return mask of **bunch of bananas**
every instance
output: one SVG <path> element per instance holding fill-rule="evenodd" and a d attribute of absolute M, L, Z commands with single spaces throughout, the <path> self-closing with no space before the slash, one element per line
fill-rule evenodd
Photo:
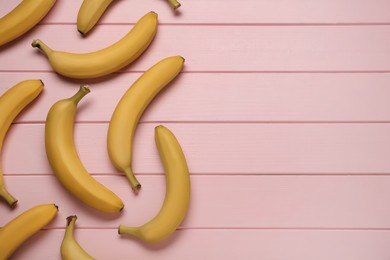
<path fill-rule="evenodd" d="M 60 100 L 53 104 L 48 113 L 45 125 L 45 145 L 47 157 L 54 174 L 67 190 L 86 205 L 107 213 L 120 213 L 124 207 L 123 201 L 113 192 L 94 179 L 88 172 L 79 158 L 74 141 L 74 126 L 78 103 L 91 91 L 87 85 L 81 85 L 79 91 L 71 97 Z M 182 56 L 171 56 L 158 62 L 139 77 L 123 95 L 112 114 L 107 135 L 107 150 L 113 165 L 127 176 L 132 189 L 137 192 L 142 186 L 135 176 L 132 169 L 133 140 L 139 120 L 149 104 L 160 91 L 179 75 L 183 68 L 185 60 Z M 141 56 L 152 42 L 156 34 L 158 25 L 156 12 L 149 12 L 141 18 L 123 38 L 110 46 L 94 52 L 78 54 L 53 50 L 39 39 L 33 41 L 32 46 L 41 50 L 47 57 L 54 70 L 59 74 L 70 78 L 89 79 L 105 76 L 123 68 Z M 181 223 L 185 216 L 189 205 L 190 193 L 190 176 L 185 157 L 178 140 L 168 128 L 161 125 L 155 128 L 155 141 L 166 176 L 166 195 L 161 209 L 153 219 L 138 227 L 119 225 L 117 233 L 132 235 L 146 242 L 160 241 L 171 235 Z M 21 244 L 49 223 L 57 214 L 58 206 L 53 203 L 38 205 L 22 213 L 0 229 L 0 259 L 8 259 Z M 28 31 L 44 18 L 54 5 L 57 0 L 23 0 L 17 7 L 0 20 L 0 46 L 8 44 Z M 20 82 L 0 96 L 0 153 L 7 131 L 17 115 L 44 90 L 44 82 L 38 78 Z M 96 24 L 113 0 L 84 0 L 80 8 L 77 19 L 77 30 L 85 36 Z M 67 217 L 65 234 L 60 249 L 62 259 L 93 259 L 73 237 L 77 215 Z M 2 171 L 0 166 L 0 196 L 13 208 L 19 201 L 9 193 L 5 185 Z M 167 0 L 175 10 L 181 4 L 175 0 Z"/>

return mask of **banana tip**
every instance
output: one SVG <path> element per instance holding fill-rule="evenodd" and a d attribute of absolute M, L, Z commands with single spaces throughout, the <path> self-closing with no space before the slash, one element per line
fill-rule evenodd
<path fill-rule="evenodd" d="M 18 204 L 18 200 L 13 201 L 10 205 L 10 206 L 12 209 L 16 208 L 17 204 Z"/>
<path fill-rule="evenodd" d="M 40 40 L 38 39 L 34 39 L 36 40 L 33 40 L 32 44 L 31 42 L 32 47 L 36 48 L 40 48 Z"/>
<path fill-rule="evenodd" d="M 77 220 L 77 216 L 76 215 L 72 215 L 70 217 L 69 215 L 66 219 L 67 221 L 67 225 L 68 227 L 73 219 Z"/>
<path fill-rule="evenodd" d="M 90 93 L 91 90 L 90 89 L 88 85 L 81 85 L 80 88 L 84 93 Z"/>
<path fill-rule="evenodd" d="M 118 234 L 121 234 L 120 227 L 120 225 L 117 230 Z"/>
<path fill-rule="evenodd" d="M 150 14 L 154 14 L 157 18 L 158 16 L 158 14 L 154 11 L 150 11 Z"/>
<path fill-rule="evenodd" d="M 78 28 L 79 29 L 77 29 L 80 34 L 84 37 L 86 34 L 86 33 L 82 31 L 82 30 Z"/>
<path fill-rule="evenodd" d="M 141 188 L 142 187 L 141 184 L 137 183 L 139 184 L 136 184 L 133 188 L 134 192 L 139 192 L 139 191 Z"/>

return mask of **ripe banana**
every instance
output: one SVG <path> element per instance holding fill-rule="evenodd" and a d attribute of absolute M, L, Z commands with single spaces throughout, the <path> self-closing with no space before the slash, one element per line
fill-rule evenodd
<path fill-rule="evenodd" d="M 127 91 L 123 96 L 117 105 L 110 121 L 107 140 L 107 144 L 109 156 L 112 162 L 117 169 L 125 173 L 134 191 L 140 190 L 141 185 L 133 174 L 132 165 L 132 151 L 133 139 L 137 124 L 141 116 L 148 105 L 159 92 L 180 73 L 184 64 L 184 58 L 180 56 L 173 56 L 162 60 L 145 72 Z"/>
<path fill-rule="evenodd" d="M 119 212 L 123 209 L 124 205 L 120 198 L 115 195 L 114 193 L 98 182 L 89 174 L 79 159 L 74 143 L 73 134 L 74 122 L 78 103 L 90 90 L 85 86 L 81 86 L 79 91 L 73 97 L 56 102 L 51 108 L 48 113 L 45 130 L 45 139 L 46 153 L 50 164 L 55 174 L 62 184 L 75 196 L 88 205 L 98 210 L 110 213 Z"/>
<path fill-rule="evenodd" d="M 77 20 L 77 28 L 79 32 L 83 35 L 87 34 L 95 25 L 101 17 L 105 11 L 112 2 L 114 0 L 84 0 L 79 10 Z"/>
<path fill-rule="evenodd" d="M 58 207 L 54 204 L 42 204 L 29 209 L 18 216 L 12 220 L 0 229 L 0 259 L 8 259 L 16 250 L 19 246 L 45 226 L 55 217 L 58 211 Z"/>
<path fill-rule="evenodd" d="M 175 9 L 179 8 L 181 5 L 177 0 L 168 0 L 172 8 Z"/>
<path fill-rule="evenodd" d="M 4 139 L 11 124 L 18 114 L 30 103 L 37 98 L 43 89 L 44 83 L 40 80 L 26 80 L 17 84 L 4 93 L 0 98 L 0 153 L 1 151 Z M 11 207 L 14 207 L 18 201 L 6 190 L 1 167 L 0 168 L 0 197 L 4 198 Z"/>
<path fill-rule="evenodd" d="M 119 226 L 118 230 L 119 234 L 128 234 L 133 235 L 146 242 L 155 242 L 163 240 L 173 233 L 180 224 L 184 218 L 188 208 L 190 196 L 190 177 L 185 157 L 179 143 L 176 138 L 170 130 L 163 126 L 157 126 L 155 129 L 155 140 L 164 168 L 166 175 L 166 194 L 163 205 L 158 214 L 149 222 L 139 227 L 133 227 L 122 225 Z"/>
<path fill-rule="evenodd" d="M 32 46 L 38 48 L 46 54 L 51 65 L 56 72 L 66 77 L 83 79 L 100 77 L 119 70 L 131 63 L 144 52 L 153 40 L 157 30 L 157 14 L 154 12 L 149 12 L 140 19 L 129 33 L 112 45 L 98 51 L 83 54 L 56 51 L 51 49 L 39 39 L 33 41 Z"/>
<path fill-rule="evenodd" d="M 25 33 L 31 29 L 42 20 L 51 9 L 56 2 L 56 0 L 23 0 L 19 5 L 6 15 L 0 19 L 0 46 L 12 41 Z"/>
<path fill-rule="evenodd" d="M 94 258 L 87 253 L 80 245 L 76 240 L 74 236 L 74 232 L 75 224 L 77 217 L 78 216 L 75 215 L 67 217 L 67 223 L 64 237 L 61 246 L 61 252 L 62 260 L 93 260 Z"/>

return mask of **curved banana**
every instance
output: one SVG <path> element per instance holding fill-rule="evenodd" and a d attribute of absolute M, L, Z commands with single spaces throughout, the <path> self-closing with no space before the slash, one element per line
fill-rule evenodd
<path fill-rule="evenodd" d="M 113 0 L 84 0 L 79 10 L 77 18 L 77 28 L 79 32 L 83 35 L 87 34 L 96 24 L 110 4 L 111 4 Z"/>
<path fill-rule="evenodd" d="M 74 236 L 74 232 L 75 224 L 77 217 L 78 216 L 75 215 L 67 217 L 67 223 L 64 237 L 61 246 L 61 252 L 62 260 L 93 260 L 94 258 L 87 253 L 80 245 L 76 240 Z"/>
<path fill-rule="evenodd" d="M 133 227 L 122 225 L 119 226 L 118 230 L 119 234 L 130 234 L 146 242 L 155 242 L 163 240 L 173 233 L 180 224 L 184 218 L 188 208 L 190 196 L 190 177 L 185 157 L 181 148 L 181 147 L 176 138 L 169 129 L 163 126 L 157 126 L 155 129 L 155 140 L 164 168 L 166 175 L 166 193 L 163 205 L 158 214 L 149 222 L 139 227 Z"/>
<path fill-rule="evenodd" d="M 85 86 L 81 86 L 79 91 L 73 97 L 56 102 L 49 111 L 46 122 L 45 131 L 45 139 L 46 153 L 50 164 L 55 174 L 62 184 L 75 196 L 88 205 L 98 210 L 110 213 L 119 212 L 123 209 L 124 205 L 121 199 L 114 194 L 114 193 L 98 182 L 89 174 L 79 159 L 74 143 L 73 134 L 74 122 L 78 103 L 90 90 Z"/>
<path fill-rule="evenodd" d="M 17 84 L 4 93 L 0 98 L 0 152 L 1 152 L 4 139 L 9 128 L 11 124 L 18 114 L 29 104 L 38 97 L 43 89 L 44 85 L 41 80 L 26 80 Z M 0 168 L 0 197 L 4 198 L 11 207 L 14 207 L 18 201 L 6 190 L 1 167 Z"/>
<path fill-rule="evenodd" d="M 17 249 L 21 245 L 29 238 L 39 231 L 51 221 L 56 215 L 58 211 L 58 207 L 54 204 L 42 204 L 29 209 L 18 216 L 12 220 L 0 229 L 0 259 L 8 259 Z"/>
<path fill-rule="evenodd" d="M 40 22 L 47 14 L 51 9 L 56 2 L 56 0 L 23 0 L 19 5 L 6 15 L 0 19 L 0 46 L 12 41 L 27 32 Z"/>
<path fill-rule="evenodd" d="M 144 52 L 153 40 L 157 30 L 157 14 L 154 12 L 150 12 L 141 18 L 127 35 L 112 45 L 101 50 L 89 53 L 81 53 L 83 54 L 56 51 L 51 49 L 40 40 L 34 40 L 31 46 L 38 48 L 46 54 L 51 65 L 56 72 L 64 76 L 71 78 L 87 79 L 88 78 L 95 78 L 107 75 L 113 72 L 118 71 L 132 62 Z"/>
<path fill-rule="evenodd" d="M 175 9 L 179 8 L 181 5 L 177 0 L 168 0 L 172 8 Z"/>
<path fill-rule="evenodd" d="M 173 56 L 162 60 L 145 72 L 127 91 L 123 96 L 117 105 L 111 118 L 108 131 L 107 144 L 109 156 L 112 162 L 117 169 L 125 173 L 129 180 L 134 191 L 140 190 L 141 185 L 135 177 L 132 168 L 132 151 L 133 139 L 137 124 L 141 116 L 148 105 L 159 92 L 180 73 L 184 64 L 184 58 L 180 56 Z"/>

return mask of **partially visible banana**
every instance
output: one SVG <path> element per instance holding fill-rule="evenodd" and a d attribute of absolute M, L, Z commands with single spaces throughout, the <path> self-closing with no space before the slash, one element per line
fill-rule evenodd
<path fill-rule="evenodd" d="M 155 129 L 155 140 L 164 168 L 166 175 L 166 193 L 163 205 L 158 214 L 149 222 L 139 227 L 133 227 L 122 225 L 119 226 L 118 230 L 119 234 L 130 234 L 146 242 L 156 242 L 164 239 L 171 235 L 182 222 L 186 214 L 189 205 L 190 193 L 190 177 L 185 157 L 179 143 L 176 138 L 170 130 L 163 126 L 157 126 Z"/>
<path fill-rule="evenodd" d="M 81 86 L 79 91 L 73 97 L 56 102 L 50 109 L 46 120 L 45 135 L 45 143 L 48 160 L 56 176 L 65 187 L 75 196 L 88 205 L 100 211 L 111 213 L 119 212 L 123 209 L 124 205 L 121 199 L 110 190 L 94 179 L 87 171 L 81 162 L 76 150 L 74 143 L 74 123 L 77 110 L 77 106 L 79 102 L 84 96 L 91 91 L 85 86 Z"/>
<path fill-rule="evenodd" d="M 175 9 L 179 8 L 181 5 L 177 0 L 168 0 L 172 8 Z"/>
<path fill-rule="evenodd" d="M 77 215 L 75 215 L 67 217 L 67 223 L 64 237 L 61 246 L 61 252 L 62 260 L 93 260 L 94 258 L 87 253 L 80 245 L 77 241 L 74 236 L 75 223 L 77 219 Z"/>
<path fill-rule="evenodd" d="M 83 2 L 79 10 L 77 18 L 77 28 L 79 32 L 83 35 L 87 34 L 95 25 L 101 17 L 110 4 L 114 1 L 112 0 L 83 0 Z"/>
<path fill-rule="evenodd" d="M 0 229 L 0 259 L 8 259 L 17 249 L 21 245 L 29 238 L 39 231 L 51 221 L 56 215 L 58 211 L 58 207 L 54 204 L 42 204 L 29 209 L 18 216 L 5 225 Z"/>
<path fill-rule="evenodd" d="M 64 76 L 71 78 L 77 78 L 81 79 L 94 78 L 104 76 L 119 70 L 131 63 L 145 51 L 152 41 L 157 31 L 157 14 L 154 12 L 149 12 L 141 18 L 127 35 L 112 45 L 98 51 L 83 54 L 57 51 L 51 49 L 39 39 L 33 41 L 32 46 L 39 49 L 46 54 L 51 65 L 56 72 Z"/>
<path fill-rule="evenodd" d="M 139 190 L 141 186 L 133 173 L 132 166 L 132 150 L 134 134 L 139 120 L 144 111 L 148 105 L 159 92 L 181 72 L 184 64 L 184 58 L 180 56 L 172 56 L 162 60 L 145 72 L 127 91 L 123 96 L 117 105 L 109 123 L 107 142 L 109 156 L 112 162 L 117 169 L 125 173 L 129 180 L 132 187 L 135 191 Z"/>
<path fill-rule="evenodd" d="M 23 0 L 19 5 L 6 15 L 0 19 L 0 46 L 12 41 L 27 32 L 40 22 L 47 14 L 51 9 L 56 2 L 56 0 Z"/>
<path fill-rule="evenodd" d="M 22 110 L 29 104 L 38 97 L 43 89 L 44 85 L 41 80 L 26 80 L 17 84 L 5 92 L 0 98 L 0 153 L 2 149 L 3 142 L 8 130 L 11 125 L 13 121 Z M 1 167 L 0 168 L 0 197 L 4 198 L 11 207 L 14 207 L 18 201 L 6 190 Z"/>

